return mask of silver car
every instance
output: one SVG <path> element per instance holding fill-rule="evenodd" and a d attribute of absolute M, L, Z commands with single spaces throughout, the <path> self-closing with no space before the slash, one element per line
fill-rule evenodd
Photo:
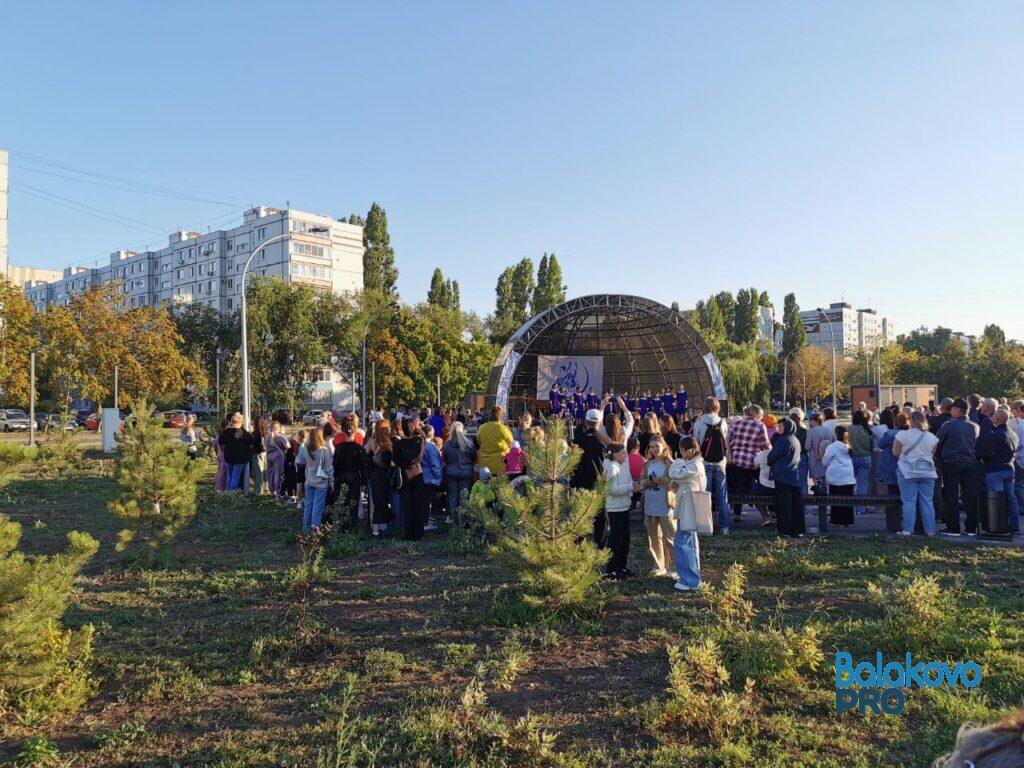
<path fill-rule="evenodd" d="M 4 410 L 0 410 L 0 427 L 5 433 L 17 430 L 29 430 L 31 423 L 28 415 L 24 410 L 16 409 L 8 409 Z"/>

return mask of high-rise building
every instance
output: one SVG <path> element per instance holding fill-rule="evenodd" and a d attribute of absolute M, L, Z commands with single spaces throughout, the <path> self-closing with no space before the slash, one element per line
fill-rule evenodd
<path fill-rule="evenodd" d="M 227 314 L 240 308 L 242 271 L 247 260 L 252 257 L 249 276 L 278 277 L 288 282 L 308 284 L 320 290 L 344 293 L 362 290 L 362 228 L 324 215 L 259 206 L 244 212 L 241 226 L 205 233 L 179 231 L 171 233 L 166 247 L 153 251 L 114 251 L 103 266 L 70 266 L 55 280 L 30 279 L 24 283 L 25 295 L 38 311 L 70 302 L 73 295 L 115 280 L 120 282 L 120 303 L 125 308 L 199 302 Z M 321 371 L 313 383 L 309 406 L 317 408 L 346 407 L 351 401 L 352 387 L 333 371 Z"/>
<path fill-rule="evenodd" d="M 806 344 L 831 349 L 834 341 L 837 352 L 850 357 L 858 350 L 873 351 L 894 341 L 895 337 L 894 326 L 889 318 L 881 317 L 875 309 L 855 309 L 847 302 L 836 302 L 821 310 L 801 311 L 800 316 L 806 332 Z M 777 345 L 781 345 L 781 330 L 777 334 Z"/>

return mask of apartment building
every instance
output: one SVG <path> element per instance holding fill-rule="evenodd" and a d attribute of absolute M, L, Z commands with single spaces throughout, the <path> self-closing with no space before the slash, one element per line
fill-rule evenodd
<path fill-rule="evenodd" d="M 320 290 L 344 293 L 362 289 L 362 228 L 318 214 L 259 206 L 244 212 L 241 226 L 204 233 L 181 231 L 171 233 L 166 248 L 141 252 L 119 250 L 110 254 L 109 262 L 100 266 L 74 266 L 65 268 L 57 280 L 28 279 L 24 283 L 25 294 L 38 312 L 54 305 L 68 304 L 75 294 L 115 280 L 120 282 L 120 303 L 124 309 L 162 304 L 202 303 L 226 314 L 240 308 L 243 266 L 251 256 L 250 275 L 277 277 L 289 282 L 308 284 Z M 324 370 L 314 380 L 309 407 L 348 407 L 352 397 L 351 386 L 332 371 Z"/>
<path fill-rule="evenodd" d="M 855 309 L 847 302 L 834 302 L 820 312 L 816 309 L 801 312 L 801 320 L 805 328 L 807 344 L 831 350 L 834 341 L 837 352 L 846 356 L 852 356 L 859 350 L 874 350 L 895 341 L 895 327 L 890 319 L 879 315 L 875 309 Z M 777 347 L 781 348 L 781 330 L 776 333 Z"/>

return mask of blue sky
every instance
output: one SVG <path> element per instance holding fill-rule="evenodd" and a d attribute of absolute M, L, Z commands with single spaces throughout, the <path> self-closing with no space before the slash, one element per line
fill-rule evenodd
<path fill-rule="evenodd" d="M 7 3 L 0 15 L 0 145 L 12 151 L 12 180 L 145 223 L 134 228 L 53 205 L 16 188 L 11 194 L 11 261 L 56 267 L 85 262 L 119 247 L 161 243 L 174 227 L 229 221 L 249 201 L 342 215 L 380 201 L 388 211 L 405 300 L 421 300 L 435 265 L 460 281 L 464 304 L 483 313 L 493 309 L 495 277 L 508 263 L 554 250 L 562 261 L 570 294 L 625 291 L 687 306 L 710 292 L 752 285 L 768 290 L 778 306 L 791 289 L 805 309 L 843 298 L 893 316 L 899 329 L 940 323 L 974 333 L 991 321 L 1024 339 L 1021 265 L 1024 235 L 1024 5 L 1017 3 L 298 3 Z M 145 196 L 31 172 L 18 152 L 141 181 L 200 192 L 228 205 Z"/>

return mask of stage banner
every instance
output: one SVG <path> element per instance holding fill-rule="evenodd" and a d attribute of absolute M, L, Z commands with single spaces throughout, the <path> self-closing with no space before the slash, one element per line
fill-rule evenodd
<path fill-rule="evenodd" d="M 599 396 L 603 394 L 602 380 L 603 376 L 603 356 L 560 356 L 538 355 L 537 399 L 547 400 L 553 383 L 574 392 L 577 387 L 587 392 L 592 386 Z"/>
<path fill-rule="evenodd" d="M 499 379 L 496 392 L 496 399 L 495 404 L 501 406 L 503 410 L 508 411 L 508 401 L 510 393 L 510 388 L 513 376 L 521 358 L 521 354 L 515 352 L 511 352 L 505 361 Z"/>
<path fill-rule="evenodd" d="M 709 352 L 703 356 L 712 380 L 714 395 L 717 399 L 722 400 L 727 399 L 727 395 L 722 375 L 717 360 L 713 354 Z"/>

